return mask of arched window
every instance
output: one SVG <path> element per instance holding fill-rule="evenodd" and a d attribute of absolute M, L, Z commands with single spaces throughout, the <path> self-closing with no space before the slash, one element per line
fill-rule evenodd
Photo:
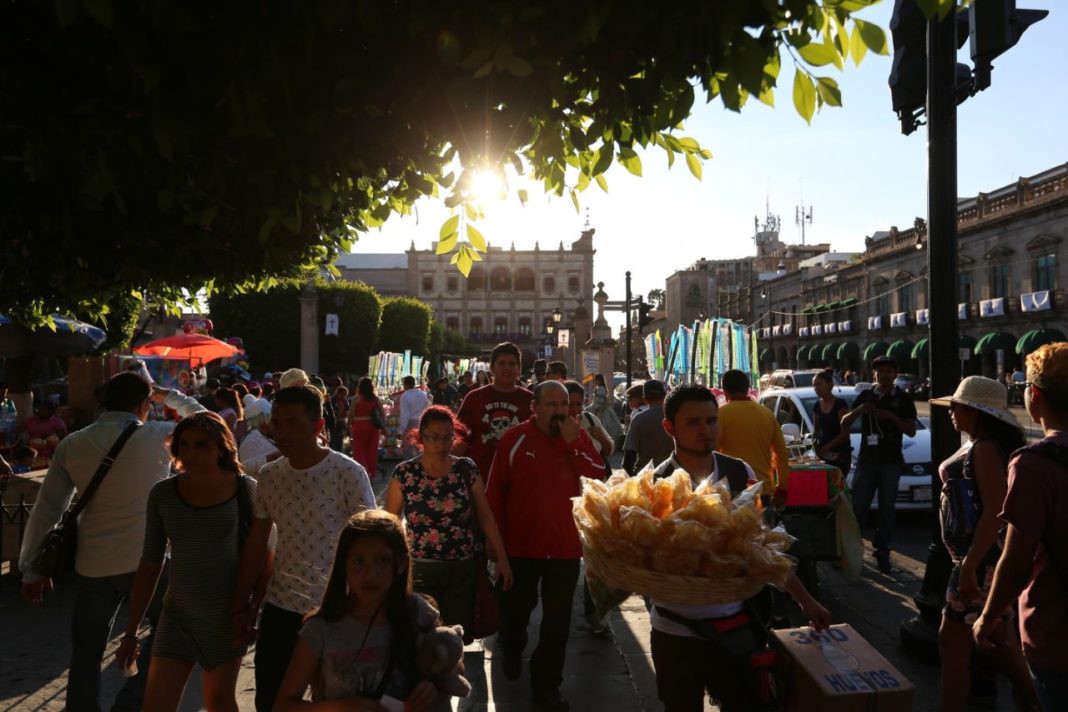
<path fill-rule="evenodd" d="M 577 294 L 580 290 L 580 280 L 579 276 L 574 274 L 568 276 L 568 288 L 569 292 L 573 294 Z"/>
<path fill-rule="evenodd" d="M 451 316 L 446 318 L 446 328 L 451 330 L 458 331 L 460 328 L 459 317 Z"/>
<path fill-rule="evenodd" d="M 490 274 L 490 291 L 499 292 L 504 292 L 511 291 L 512 287 L 511 275 L 509 271 L 506 267 L 495 267 Z"/>
<path fill-rule="evenodd" d="M 518 323 L 518 332 L 525 336 L 530 336 L 531 332 L 531 321 L 530 317 L 523 316 L 519 318 Z"/>
<path fill-rule="evenodd" d="M 483 291 L 485 288 L 485 283 L 486 277 L 484 268 L 479 266 L 474 266 L 470 271 L 467 282 L 467 287 L 468 291 Z"/>
<path fill-rule="evenodd" d="M 547 275 L 543 277 L 542 293 L 547 294 L 554 294 L 556 290 L 556 285 L 554 276 L 550 275 Z"/>
<path fill-rule="evenodd" d="M 483 322 L 482 317 L 478 316 L 471 316 L 470 319 L 470 334 L 475 335 L 483 333 Z"/>
<path fill-rule="evenodd" d="M 515 291 L 520 291 L 533 292 L 535 288 L 535 276 L 533 270 L 526 267 L 522 267 L 517 270 L 515 279 L 514 288 Z"/>
<path fill-rule="evenodd" d="M 494 333 L 498 335 L 503 334 L 507 332 L 507 316 L 498 316 L 494 318 Z"/>

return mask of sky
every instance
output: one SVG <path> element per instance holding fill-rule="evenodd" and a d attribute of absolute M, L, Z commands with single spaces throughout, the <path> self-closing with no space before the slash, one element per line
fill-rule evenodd
<path fill-rule="evenodd" d="M 802 240 L 794 218 L 799 205 L 811 208 L 813 221 L 805 227 L 805 243 L 829 242 L 836 251 L 861 252 L 867 235 L 895 226 L 910 227 L 917 216 L 926 218 L 926 129 L 904 137 L 891 106 L 887 81 L 892 59 L 868 52 L 859 68 L 849 60 L 841 73 L 831 65 L 814 71 L 837 79 L 843 95 L 842 108 L 825 107 L 808 126 L 795 110 L 791 98 L 793 71 L 785 56 L 774 110 L 752 98 L 739 114 L 725 109 L 718 98 L 707 105 L 699 92 L 694 111 L 679 135 L 692 136 L 713 153 L 699 181 L 691 175 L 681 157 L 669 171 L 663 150 L 655 147 L 642 152 L 643 177 L 631 176 L 620 164 L 607 171 L 608 194 L 593 185 L 580 195 L 581 214 L 567 197 L 545 197 L 538 187 L 528 186 L 530 201 L 522 207 L 517 198 L 486 202 L 482 231 L 491 245 L 529 250 L 537 240 L 543 248 L 577 240 L 588 219 L 595 231 L 594 279 L 603 282 L 610 299 L 624 298 L 624 272 L 631 270 L 634 295 L 663 287 L 667 276 L 699 259 L 737 258 L 754 254 L 754 216 L 763 221 L 768 210 L 781 218 L 780 239 L 793 244 Z M 1055 0 L 1019 0 L 1020 7 L 1050 10 L 1049 16 L 1029 28 L 1017 45 L 994 61 L 991 87 L 958 106 L 958 194 L 963 197 L 990 191 L 1068 161 L 1068 2 Z M 438 200 L 423 199 L 410 217 L 392 216 L 383 227 L 360 236 L 353 253 L 403 252 L 413 240 L 418 249 L 429 248 L 450 211 Z M 894 2 L 885 1 L 856 15 L 887 29 Z M 970 64 L 967 42 L 958 60 Z M 624 318 L 618 313 L 607 316 L 615 326 Z"/>

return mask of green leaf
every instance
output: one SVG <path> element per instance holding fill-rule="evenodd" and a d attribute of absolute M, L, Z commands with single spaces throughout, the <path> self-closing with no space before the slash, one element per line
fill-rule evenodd
<path fill-rule="evenodd" d="M 528 200 L 528 193 L 526 189 L 519 189 L 517 192 L 518 197 L 521 203 L 521 204 L 525 205 Z"/>
<path fill-rule="evenodd" d="M 815 66 L 823 66 L 834 63 L 837 55 L 833 48 L 829 47 L 825 44 L 811 43 L 802 47 L 798 48 L 798 52 L 804 61 L 810 65 Z"/>
<path fill-rule="evenodd" d="M 774 90 L 770 87 L 765 88 L 767 89 L 762 90 L 758 96 L 758 100 L 770 107 L 774 108 Z"/>
<path fill-rule="evenodd" d="M 835 80 L 829 77 L 819 77 L 817 85 L 818 92 L 823 102 L 831 106 L 841 107 L 841 92 Z"/>
<path fill-rule="evenodd" d="M 810 124 L 815 110 L 816 96 L 816 92 L 814 84 L 810 76 L 798 67 L 795 71 L 795 75 L 793 87 L 793 101 L 796 109 L 801 116 Z"/>
<path fill-rule="evenodd" d="M 464 209 L 467 219 L 473 221 L 479 219 L 478 211 L 473 204 L 469 203 L 464 203 Z"/>
<path fill-rule="evenodd" d="M 608 186 L 607 182 L 605 178 L 602 174 L 596 174 L 594 179 L 598 186 L 606 193 L 608 192 Z"/>
<path fill-rule="evenodd" d="M 439 240 L 444 240 L 458 231 L 459 221 L 459 215 L 453 215 L 444 222 L 441 227 L 439 233 Z"/>
<path fill-rule="evenodd" d="M 458 269 L 464 276 L 466 278 L 468 277 L 473 264 L 473 259 L 465 248 L 459 253 L 456 265 Z"/>
<path fill-rule="evenodd" d="M 467 222 L 466 227 L 468 240 L 472 246 L 481 251 L 486 251 L 487 248 L 485 239 L 483 235 L 475 226 Z"/>
<path fill-rule="evenodd" d="M 679 145 L 688 152 L 698 151 L 700 147 L 699 143 L 694 139 L 690 137 L 684 137 L 678 140 Z"/>
<path fill-rule="evenodd" d="M 639 177 L 642 177 L 642 167 L 640 158 L 632 148 L 621 148 L 619 153 L 620 157 L 620 161 L 627 170 L 632 174 Z"/>
<path fill-rule="evenodd" d="M 698 180 L 702 180 L 702 167 L 700 159 L 695 155 L 689 152 L 686 156 L 686 162 L 690 171 Z"/>
<path fill-rule="evenodd" d="M 439 240 L 436 251 L 436 255 L 446 254 L 454 250 L 458 242 L 458 233 L 454 232 L 445 237 L 443 237 Z"/>
<path fill-rule="evenodd" d="M 598 151 L 598 157 L 596 162 L 593 167 L 592 172 L 595 177 L 603 173 L 611 166 L 614 156 L 614 147 L 615 145 L 613 141 L 605 141 Z"/>
<path fill-rule="evenodd" d="M 888 55 L 889 53 L 885 31 L 876 24 L 859 20 L 854 20 L 856 27 L 855 34 L 859 33 L 866 47 L 877 54 L 884 55 Z"/>
<path fill-rule="evenodd" d="M 518 77 L 527 77 L 533 73 L 533 68 L 529 62 L 519 57 L 512 56 L 506 61 L 505 66 L 506 71 L 511 74 Z"/>
<path fill-rule="evenodd" d="M 850 54 L 855 65 L 859 66 L 868 50 L 867 46 L 864 42 L 860 32 L 855 30 L 852 34 L 850 40 Z"/>
<path fill-rule="evenodd" d="M 572 189 L 567 189 L 577 213 L 581 215 L 581 208 L 577 192 Z"/>

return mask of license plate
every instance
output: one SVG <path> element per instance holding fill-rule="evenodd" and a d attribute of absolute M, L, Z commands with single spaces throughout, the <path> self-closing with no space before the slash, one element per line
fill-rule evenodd
<path fill-rule="evenodd" d="M 911 497 L 913 502 L 931 502 L 931 487 L 929 486 L 915 486 L 911 488 Z"/>

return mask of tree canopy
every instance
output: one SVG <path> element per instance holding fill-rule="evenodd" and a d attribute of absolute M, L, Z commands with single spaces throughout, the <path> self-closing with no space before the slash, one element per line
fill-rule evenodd
<path fill-rule="evenodd" d="M 773 105 L 784 45 L 794 65 L 790 89 L 794 106 L 807 121 L 820 106 L 841 104 L 837 83 L 823 69 L 887 49 L 884 31 L 851 15 L 878 0 L 685 0 L 669 4 L 620 0 L 448 3 L 429 0 L 280 2 L 60 0 L 3 4 L 0 10 L 0 101 L 5 108 L 0 130 L 0 184 L 6 199 L 0 223 L 0 305 L 22 322 L 39 322 L 54 311 L 98 315 L 117 294 L 131 294 L 151 305 L 174 304 L 198 290 L 241 292 L 297 275 L 310 264 L 328 264 L 361 233 L 428 196 L 438 196 L 457 210 L 441 229 L 441 248 L 465 274 L 485 248 L 471 186 L 476 169 L 528 175 L 557 195 L 577 196 L 593 182 L 607 189 L 604 172 L 615 163 L 640 176 L 639 147 L 660 146 L 670 162 L 680 156 L 698 179 L 710 153 L 681 128 L 699 94 L 739 111 L 751 96 Z M 953 0 L 921 0 L 927 7 Z"/>

